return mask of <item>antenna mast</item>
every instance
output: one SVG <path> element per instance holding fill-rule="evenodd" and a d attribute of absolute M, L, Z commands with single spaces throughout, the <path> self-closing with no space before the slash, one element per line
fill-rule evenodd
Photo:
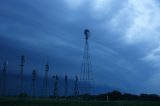
<path fill-rule="evenodd" d="M 73 93 L 75 97 L 79 95 L 78 82 L 78 76 L 76 76 L 75 79 L 74 88 L 74 92 Z"/>
<path fill-rule="evenodd" d="M 80 77 L 82 94 L 89 94 L 90 96 L 92 86 L 91 84 L 93 80 L 92 71 L 92 67 L 90 58 L 89 49 L 89 45 L 88 41 L 90 36 L 90 31 L 87 29 L 84 30 L 85 41 L 84 52 L 82 65 L 81 70 L 81 79 Z"/>
<path fill-rule="evenodd" d="M 45 68 L 45 95 L 47 98 L 48 94 L 48 77 L 49 65 L 50 64 L 46 63 Z"/>
<path fill-rule="evenodd" d="M 58 76 L 56 75 L 57 76 L 53 76 L 54 82 L 54 92 L 53 93 L 55 94 L 53 94 L 56 99 L 58 96 Z"/>
<path fill-rule="evenodd" d="M 3 88 L 2 92 L 3 90 L 2 95 L 5 96 L 6 96 L 6 73 L 7 69 L 8 61 L 5 61 L 3 65 Z"/>
<path fill-rule="evenodd" d="M 68 93 L 68 78 L 66 74 L 65 78 L 65 82 L 64 93 L 64 97 L 67 97 Z"/>
<path fill-rule="evenodd" d="M 23 80 L 24 82 L 24 77 L 23 73 L 24 69 L 25 57 L 23 54 L 21 57 L 20 71 L 20 93 L 23 93 L 23 82 L 24 84 Z"/>
<path fill-rule="evenodd" d="M 37 74 L 37 71 L 34 69 L 32 72 L 32 97 L 35 97 L 35 82 Z"/>

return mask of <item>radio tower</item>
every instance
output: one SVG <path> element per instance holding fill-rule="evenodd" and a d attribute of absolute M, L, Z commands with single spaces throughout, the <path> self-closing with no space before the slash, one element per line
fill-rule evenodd
<path fill-rule="evenodd" d="M 74 90 L 73 94 L 75 97 L 79 95 L 78 82 L 78 76 L 75 77 Z"/>
<path fill-rule="evenodd" d="M 67 97 L 68 93 L 68 78 L 66 74 L 65 78 L 65 82 L 63 83 L 65 83 L 64 90 L 64 97 Z"/>
<path fill-rule="evenodd" d="M 90 31 L 87 29 L 84 30 L 85 41 L 84 52 L 82 65 L 81 70 L 81 77 L 80 75 L 81 79 L 80 77 L 81 85 L 81 93 L 84 94 L 89 94 L 90 96 L 91 91 L 93 78 L 92 77 L 92 70 L 90 57 L 89 50 L 89 45 L 88 41 L 90 36 Z"/>
<path fill-rule="evenodd" d="M 58 96 L 58 76 L 56 75 L 57 76 L 53 76 L 54 82 L 54 88 L 53 95 L 56 99 Z"/>
<path fill-rule="evenodd" d="M 50 64 L 46 63 L 45 68 L 46 68 L 45 71 L 45 86 L 44 84 L 45 88 L 45 92 L 44 90 L 45 94 L 46 98 L 48 95 L 48 77 L 49 65 Z"/>
<path fill-rule="evenodd" d="M 2 95 L 5 96 L 6 96 L 6 73 L 7 69 L 8 61 L 5 61 L 3 65 L 3 87 L 2 92 L 3 90 Z"/>
<path fill-rule="evenodd" d="M 35 97 L 35 82 L 37 74 L 37 71 L 34 69 L 32 72 L 32 97 Z"/>
<path fill-rule="evenodd" d="M 23 84 L 24 78 L 23 73 L 24 69 L 25 57 L 23 54 L 21 57 L 21 59 L 20 72 L 20 93 L 24 93 L 23 90 Z"/>

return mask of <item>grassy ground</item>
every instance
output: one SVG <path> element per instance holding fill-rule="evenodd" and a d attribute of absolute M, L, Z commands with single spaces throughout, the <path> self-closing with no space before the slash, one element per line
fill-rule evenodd
<path fill-rule="evenodd" d="M 23 98 L 25 99 L 15 98 L 0 98 L 0 106 L 160 106 L 160 102 L 145 102 L 131 101 L 133 102 L 129 101 L 116 101 L 112 102 L 111 100 L 111 102 L 99 101 L 83 101 L 67 100 L 61 100 L 45 99 L 27 99 Z"/>

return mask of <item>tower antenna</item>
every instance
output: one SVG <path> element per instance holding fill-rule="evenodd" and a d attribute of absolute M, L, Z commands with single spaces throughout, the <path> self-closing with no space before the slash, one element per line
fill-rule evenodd
<path fill-rule="evenodd" d="M 7 69 L 8 61 L 5 61 L 3 65 L 3 79 L 2 77 L 3 81 L 3 86 L 2 95 L 5 96 L 6 96 L 6 73 Z"/>
<path fill-rule="evenodd" d="M 54 75 L 56 76 L 53 76 L 54 82 L 54 88 L 53 95 L 56 99 L 58 96 L 58 78 L 59 80 L 58 75 Z"/>
<path fill-rule="evenodd" d="M 78 76 L 76 76 L 75 79 L 74 86 L 74 90 L 73 94 L 76 98 L 79 94 L 78 83 Z"/>
<path fill-rule="evenodd" d="M 24 69 L 25 57 L 23 54 L 21 57 L 20 71 L 20 94 L 25 92 L 23 90 L 24 77 L 23 73 Z"/>
<path fill-rule="evenodd" d="M 90 58 L 89 47 L 89 42 L 88 42 L 90 35 L 90 31 L 89 29 L 85 29 L 84 31 L 85 41 L 84 51 L 82 64 L 81 71 L 80 82 L 81 80 L 81 87 L 80 85 L 81 89 L 81 93 L 84 94 L 89 94 L 90 96 L 91 91 L 93 78 L 92 73 L 92 66 Z"/>
<path fill-rule="evenodd" d="M 64 85 L 65 83 L 64 90 L 64 97 L 67 97 L 68 95 L 68 78 L 66 74 L 65 76 L 65 80 Z"/>
<path fill-rule="evenodd" d="M 46 98 L 48 95 L 48 76 L 49 66 L 48 61 L 45 66 L 45 86 L 44 84 L 45 88 L 44 90 L 46 91 L 44 91 L 45 93 Z"/>
<path fill-rule="evenodd" d="M 35 97 L 35 82 L 36 84 L 35 80 L 36 82 L 37 71 L 34 69 L 32 72 L 32 97 Z"/>

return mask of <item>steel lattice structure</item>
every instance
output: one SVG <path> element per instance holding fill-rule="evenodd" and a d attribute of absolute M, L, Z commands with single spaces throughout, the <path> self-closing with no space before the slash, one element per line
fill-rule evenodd
<path fill-rule="evenodd" d="M 34 69 L 32 72 L 32 97 L 35 97 L 35 82 L 36 84 L 35 80 L 36 82 L 37 71 Z"/>
<path fill-rule="evenodd" d="M 23 90 L 24 77 L 23 73 L 25 72 L 23 72 L 24 70 L 25 56 L 23 54 L 21 57 L 20 71 L 20 94 L 25 92 Z"/>
<path fill-rule="evenodd" d="M 92 66 L 90 58 L 89 49 L 89 45 L 88 40 L 90 36 L 90 31 L 87 29 L 84 30 L 85 39 L 85 43 L 84 52 L 82 64 L 81 71 L 80 82 L 81 80 L 81 87 L 80 85 L 81 89 L 81 93 L 84 94 L 88 94 L 90 95 L 92 87 L 93 87 L 92 84 L 93 80 L 92 71 Z"/>
<path fill-rule="evenodd" d="M 56 99 L 58 96 L 58 78 L 59 80 L 58 75 L 54 75 L 56 76 L 53 76 L 54 82 L 54 88 L 53 95 Z"/>
<path fill-rule="evenodd" d="M 78 76 L 75 77 L 74 90 L 73 94 L 75 97 L 79 95 L 78 82 Z"/>
<path fill-rule="evenodd" d="M 46 98 L 48 95 L 48 77 L 49 65 L 50 64 L 46 63 L 45 68 L 45 74 L 44 87 L 44 92 Z"/>

